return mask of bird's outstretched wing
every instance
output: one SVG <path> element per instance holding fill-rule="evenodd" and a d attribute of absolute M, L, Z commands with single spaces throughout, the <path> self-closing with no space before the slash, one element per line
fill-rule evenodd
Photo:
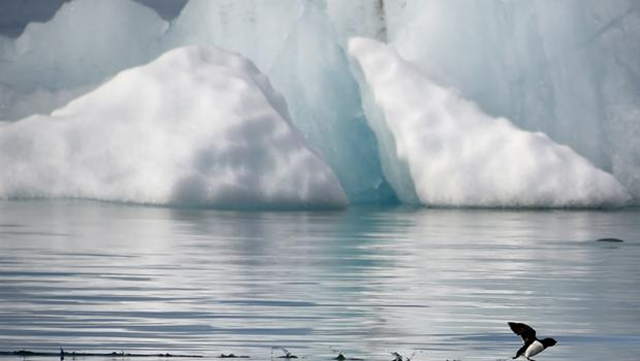
<path fill-rule="evenodd" d="M 508 322 L 508 324 L 514 333 L 522 338 L 525 344 L 529 344 L 536 340 L 536 331 L 528 325 L 522 323 Z"/>

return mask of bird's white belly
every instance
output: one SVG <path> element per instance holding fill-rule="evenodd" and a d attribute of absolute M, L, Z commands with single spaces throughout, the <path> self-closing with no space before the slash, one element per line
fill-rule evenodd
<path fill-rule="evenodd" d="M 544 347 L 541 342 L 540 342 L 536 340 L 525 350 L 524 355 L 524 356 L 528 358 L 536 355 L 545 349 L 544 348 Z"/>

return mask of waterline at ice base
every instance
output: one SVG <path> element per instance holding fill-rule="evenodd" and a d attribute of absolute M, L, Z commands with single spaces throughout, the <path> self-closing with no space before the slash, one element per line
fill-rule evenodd
<path fill-rule="evenodd" d="M 169 22 L 135 1 L 75 0 L 65 3 L 48 23 L 31 23 L 18 38 L 0 37 L 0 198 L 86 198 L 132 203 L 243 208 L 339 208 L 362 203 L 460 207 L 614 207 L 637 205 L 640 198 L 640 67 L 640 14 L 632 1 L 571 0 L 560 2 L 537 1 L 387 0 L 271 0 L 192 0 Z M 185 55 L 195 49 L 250 66 L 234 68 Z M 161 61 L 181 53 L 186 62 L 178 65 Z"/>

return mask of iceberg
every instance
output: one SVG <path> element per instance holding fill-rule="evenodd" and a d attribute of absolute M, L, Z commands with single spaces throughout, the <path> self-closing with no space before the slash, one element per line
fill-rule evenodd
<path fill-rule="evenodd" d="M 253 62 L 287 100 L 292 125 L 331 168 L 351 203 L 393 203 L 410 195 L 397 196 L 397 189 L 409 189 L 413 184 L 408 177 L 392 177 L 396 183 L 403 179 L 407 184 L 390 186 L 389 171 L 408 172 L 404 164 L 393 165 L 381 147 L 390 141 L 377 129 L 372 129 L 374 122 L 363 110 L 363 101 L 347 52 L 348 38 L 358 35 L 390 43 L 399 55 L 434 83 L 459 92 L 460 97 L 476 103 L 483 113 L 507 119 L 520 130 L 545 134 L 553 143 L 564 144 L 596 167 L 614 176 L 630 193 L 636 205 L 640 200 L 640 96 L 639 55 L 640 13 L 631 1 L 569 0 L 558 2 L 544 1 L 489 0 L 471 3 L 461 0 L 190 0 L 178 16 L 168 21 L 137 1 L 76 0 L 65 3 L 48 23 L 31 23 L 17 40 L 0 36 L 0 124 L 39 114 L 46 115 L 102 85 L 122 70 L 146 64 L 171 49 L 192 45 L 214 46 L 239 53 Z"/>
<path fill-rule="evenodd" d="M 486 114 L 475 104 L 463 98 L 455 91 L 438 85 L 425 76 L 411 64 L 401 59 L 391 47 L 371 39 L 354 38 L 349 41 L 349 52 L 357 61 L 362 71 L 361 82 L 368 118 L 379 140 L 385 174 L 402 202 L 434 206 L 511 207 L 583 207 L 624 205 L 630 198 L 624 187 L 611 175 L 598 169 L 568 147 L 557 144 L 544 134 L 523 131 L 504 118 L 495 118 Z"/>
<path fill-rule="evenodd" d="M 345 54 L 323 1 L 274 0 L 268 2 L 252 0 L 191 0 L 172 23 L 166 22 L 149 9 L 132 1 L 75 0 L 64 4 L 52 20 L 43 24 L 30 24 L 22 36 L 14 41 L 4 38 L 7 51 L 0 51 L 0 85 L 0 116 L 0 120 L 16 120 L 32 114 L 47 114 L 106 81 L 118 71 L 145 63 L 171 49 L 192 44 L 215 46 L 240 53 L 249 58 L 269 77 L 276 88 L 286 96 L 294 124 L 313 148 L 317 149 L 332 168 L 351 202 L 361 203 L 382 202 L 396 202 L 395 195 L 382 173 L 374 135 L 368 127 L 362 111 L 357 84 L 351 75 Z M 67 42 L 52 44 L 51 39 L 64 37 L 73 27 L 82 28 L 88 22 L 98 24 L 93 32 L 76 31 Z M 103 39 L 99 44 L 93 40 L 97 35 Z"/>
<path fill-rule="evenodd" d="M 347 199 L 335 175 L 319 154 L 307 146 L 301 134 L 293 127 L 284 98 L 275 91 L 266 77 L 246 58 L 211 47 L 191 46 L 170 51 L 149 64 L 120 72 L 106 83 L 49 115 L 35 115 L 0 127 L 0 198 L 38 198 L 45 197 L 84 198 L 108 201 L 250 209 L 259 208 L 341 208 L 346 206 Z"/>

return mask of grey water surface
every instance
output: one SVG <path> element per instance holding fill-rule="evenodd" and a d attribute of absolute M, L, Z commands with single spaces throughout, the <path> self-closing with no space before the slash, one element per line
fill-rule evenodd
<path fill-rule="evenodd" d="M 273 346 L 283 346 L 299 356 L 314 360 L 329 360 L 341 349 L 347 356 L 389 361 L 393 350 L 417 360 L 503 360 L 512 357 L 522 342 L 508 328 L 506 321 L 526 322 L 537 329 L 539 336 L 553 336 L 559 344 L 537 356 L 536 360 L 639 360 L 640 351 L 640 209 L 598 211 L 429 209 L 404 207 L 357 207 L 335 212 L 240 212 L 136 206 L 76 201 L 0 201 L 0 351 L 27 350 L 56 352 L 61 345 L 66 351 L 195 354 L 211 359 L 223 352 L 264 360 L 283 354 Z M 625 242 L 595 242 L 601 238 L 618 238 Z"/>

